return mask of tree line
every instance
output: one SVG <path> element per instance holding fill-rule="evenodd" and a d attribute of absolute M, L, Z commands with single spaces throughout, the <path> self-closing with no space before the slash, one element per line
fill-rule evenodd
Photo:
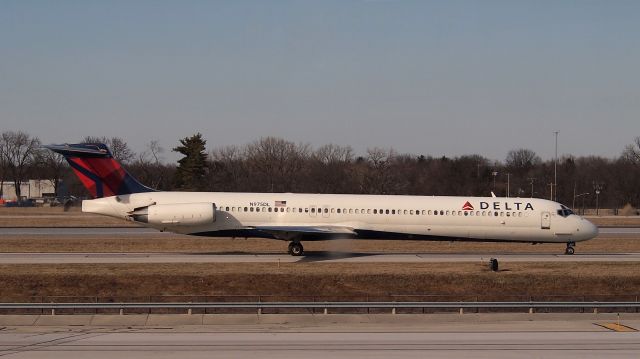
<path fill-rule="evenodd" d="M 552 198 L 575 208 L 597 206 L 617 209 L 629 204 L 640 207 L 640 137 L 636 137 L 616 159 L 597 156 L 564 156 L 556 160 L 543 160 L 531 149 L 515 149 L 509 152 L 503 161 L 495 161 L 478 154 L 450 157 L 398 153 L 394 149 L 373 147 L 360 156 L 349 146 L 329 144 L 315 148 L 309 145 L 274 137 L 264 137 L 242 146 L 234 145 L 207 149 L 205 140 L 200 133 L 180 140 L 172 150 L 182 156 L 178 163 L 168 163 L 162 158 L 166 150 L 156 141 L 149 142 L 141 153 L 135 153 L 123 139 L 86 136 L 80 143 L 107 143 L 114 156 L 136 177 L 143 183 L 160 190 L 209 191 L 334 193 L 424 195 L 489 196 L 493 192 L 498 196 Z M 69 194 L 83 197 L 86 193 L 61 156 L 41 148 L 39 139 L 23 132 L 6 131 L 0 136 L 0 182 L 18 183 L 28 179 L 50 179 L 58 193 L 63 186 Z M 557 172 L 557 187 L 553 183 Z"/>

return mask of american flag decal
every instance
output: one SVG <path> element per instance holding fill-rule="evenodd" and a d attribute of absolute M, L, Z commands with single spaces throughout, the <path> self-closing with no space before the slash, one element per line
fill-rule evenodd
<path fill-rule="evenodd" d="M 286 205 L 286 201 L 275 201 L 275 207 L 285 207 Z"/>

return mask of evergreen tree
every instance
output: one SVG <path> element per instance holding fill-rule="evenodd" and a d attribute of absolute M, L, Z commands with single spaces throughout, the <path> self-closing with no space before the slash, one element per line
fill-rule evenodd
<path fill-rule="evenodd" d="M 205 151 L 206 140 L 202 139 L 202 134 L 198 133 L 194 135 L 180 140 L 180 145 L 172 150 L 180 153 L 185 156 L 178 161 L 179 164 L 176 170 L 175 179 L 175 183 L 176 187 L 185 190 L 203 190 L 206 186 L 207 164 L 207 155 Z"/>

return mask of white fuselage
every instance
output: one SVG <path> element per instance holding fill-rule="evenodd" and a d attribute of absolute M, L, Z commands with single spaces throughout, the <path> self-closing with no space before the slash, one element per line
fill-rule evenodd
<path fill-rule="evenodd" d="M 523 198 L 370 195 L 263 193 L 172 192 L 149 192 L 118 196 L 83 201 L 83 212 L 97 213 L 120 218 L 136 220 L 134 213 L 160 206 L 164 211 L 154 213 L 161 219 L 142 224 L 158 229 L 186 234 L 213 236 L 262 236 L 283 239 L 290 239 L 310 228 L 331 228 L 346 229 L 341 234 L 351 232 L 355 238 L 397 238 L 443 240 L 506 241 L 529 242 L 576 242 L 596 237 L 598 230 L 592 223 L 574 214 L 563 215 L 564 208 L 558 203 L 541 199 Z M 213 204 L 213 219 L 201 221 L 193 220 L 193 215 L 199 215 L 201 209 L 194 209 L 192 214 L 187 208 L 196 208 L 195 204 Z M 259 231 L 262 227 L 279 228 L 278 235 L 268 231 Z M 173 211 L 171 206 L 179 205 L 188 210 Z M 291 227 L 291 233 L 281 230 Z"/>

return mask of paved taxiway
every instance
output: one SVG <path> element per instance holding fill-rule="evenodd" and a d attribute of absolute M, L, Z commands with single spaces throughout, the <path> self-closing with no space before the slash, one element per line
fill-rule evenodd
<path fill-rule="evenodd" d="M 0 356 L 11 358 L 67 358 L 71 357 L 110 358 L 114 357 L 159 358 L 167 357 L 200 358 L 260 357 L 265 358 L 325 358 L 329 356 L 345 358 L 418 358 L 428 357 L 449 358 L 627 358 L 640 356 L 640 332 L 613 332 L 596 325 L 614 321 L 612 315 L 588 316 L 573 315 L 539 320 L 537 316 L 507 315 L 469 315 L 390 316 L 293 315 L 232 316 L 216 315 L 198 316 L 174 315 L 155 316 L 151 325 L 117 325 L 113 322 L 126 321 L 128 316 L 111 315 L 93 319 L 93 325 L 77 324 L 38 326 L 6 326 L 0 333 Z M 623 322 L 632 327 L 640 324 L 637 318 Z M 70 321 L 92 316 L 68 316 Z M 58 323 L 62 323 L 66 316 L 55 316 Z M 185 324 L 187 319 L 197 324 Z"/>
<path fill-rule="evenodd" d="M 501 262 L 636 262 L 640 262 L 640 253 L 616 253 L 563 255 L 559 254 L 494 254 L 438 253 L 398 254 L 310 252 L 304 257 L 295 257 L 285 254 L 227 254 L 143 253 L 0 253 L 0 264 L 94 264 L 99 263 L 106 264 L 129 263 L 279 263 L 307 262 L 311 261 L 356 263 L 360 262 L 391 263 L 468 263 L 485 262 L 492 258 L 497 258 Z"/>

